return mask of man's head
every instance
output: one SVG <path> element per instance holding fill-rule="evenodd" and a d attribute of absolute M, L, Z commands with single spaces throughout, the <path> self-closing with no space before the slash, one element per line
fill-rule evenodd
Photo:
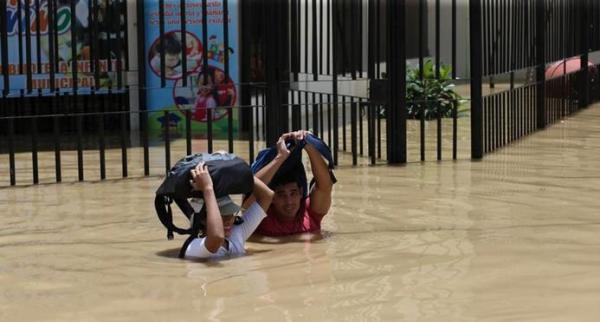
<path fill-rule="evenodd" d="M 303 190 L 298 177 L 293 175 L 289 175 L 287 176 L 282 176 L 273 180 L 269 186 L 274 190 L 274 196 L 271 205 L 278 219 L 285 221 L 294 220 L 301 208 L 303 197 Z"/>

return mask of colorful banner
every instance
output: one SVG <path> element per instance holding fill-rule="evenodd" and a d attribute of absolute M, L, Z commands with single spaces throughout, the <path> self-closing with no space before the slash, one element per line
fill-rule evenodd
<path fill-rule="evenodd" d="M 184 136 L 185 130 L 185 110 L 190 110 L 192 115 L 192 130 L 195 137 L 206 137 L 208 110 L 212 110 L 213 132 L 214 138 L 226 138 L 228 127 L 228 107 L 236 104 L 238 98 L 236 85 L 239 81 L 238 52 L 238 11 L 236 0 L 228 0 L 228 23 L 229 39 L 227 47 L 224 43 L 223 10 L 223 0 L 212 0 L 207 2 L 208 40 L 206 44 L 202 42 L 202 1 L 185 1 L 186 28 L 185 45 L 182 38 L 180 4 L 180 0 L 164 0 L 164 35 L 161 43 L 159 28 L 159 8 L 157 0 L 145 0 L 146 68 L 147 110 L 152 111 L 175 110 L 167 121 L 162 113 L 149 113 L 149 127 L 156 137 L 162 137 L 163 131 L 170 131 L 171 137 Z M 161 52 L 164 52 L 164 67 L 166 87 L 161 87 Z M 233 112 L 234 136 L 238 132 L 238 114 L 236 108 Z M 224 59 L 226 50 L 229 54 L 229 75 L 225 75 Z M 203 73 L 204 58 L 202 53 L 207 46 L 208 71 Z M 186 59 L 187 80 L 184 87 L 182 59 Z"/>
<path fill-rule="evenodd" d="M 74 85 L 77 85 L 79 94 L 90 93 L 93 87 L 104 87 L 96 93 L 106 92 L 109 87 L 114 89 L 117 85 L 117 70 L 124 70 L 122 63 L 125 52 L 125 23 L 124 10 L 125 2 L 111 2 L 99 1 L 95 11 L 89 7 L 90 0 L 56 0 L 55 21 L 56 40 L 49 32 L 49 15 L 48 0 L 7 0 L 7 17 L 9 87 L 12 95 L 21 95 L 21 91 L 27 89 L 27 68 L 31 65 L 33 93 L 23 93 L 30 96 L 45 95 L 55 95 L 51 88 L 61 92 L 71 92 Z M 77 79 L 73 78 L 72 68 L 73 60 L 72 46 L 76 46 L 76 57 Z M 30 32 L 29 44 L 31 49 L 31 56 L 27 57 L 27 28 Z M 54 87 L 51 83 L 49 74 L 54 71 Z M 75 1 L 75 13 L 71 13 L 71 4 Z M 53 54 L 50 45 L 53 39 L 55 44 Z M 75 39 L 72 39 L 72 29 L 75 25 Z M 26 1 L 29 1 L 29 12 L 26 12 Z M 0 79 L 0 89 L 4 86 L 2 77 Z M 90 22 L 97 18 L 93 28 Z M 53 56 L 55 64 L 50 63 Z M 98 78 L 94 78 L 97 70 Z M 35 4 L 39 2 L 39 9 Z M 27 19 L 29 15 L 29 26 Z M 95 55 L 91 55 L 92 50 Z"/>

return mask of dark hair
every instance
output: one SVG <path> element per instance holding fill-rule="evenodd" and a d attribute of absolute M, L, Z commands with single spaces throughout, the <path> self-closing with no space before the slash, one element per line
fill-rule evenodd
<path fill-rule="evenodd" d="M 160 42 L 157 44 L 157 48 L 156 48 L 159 53 L 164 50 L 164 52 L 173 55 L 180 54 L 182 51 L 182 45 L 181 43 L 176 37 L 173 33 L 164 36 L 163 41 L 164 39 L 164 43 Z"/>
<path fill-rule="evenodd" d="M 303 188 L 304 186 L 302 177 L 299 173 L 300 169 L 296 167 L 295 171 L 291 171 L 281 175 L 276 175 L 271 181 L 268 186 L 275 191 L 279 187 L 291 183 L 296 183 L 296 184 L 300 191 L 301 199 L 300 207 L 297 212 L 295 218 L 295 224 L 300 226 L 301 222 L 302 215 L 305 209 L 305 203 L 301 201 L 305 200 L 306 196 L 304 196 Z"/>
<path fill-rule="evenodd" d="M 209 72 L 206 75 L 203 73 L 198 74 L 197 78 L 197 82 L 202 85 L 205 86 L 209 85 L 209 81 L 212 86 L 216 85 L 215 84 L 215 82 L 213 73 Z"/>
<path fill-rule="evenodd" d="M 281 186 L 291 183 L 296 183 L 301 190 L 302 186 L 301 177 L 295 173 L 287 173 L 285 174 L 276 175 L 271 181 L 268 186 L 272 189 L 275 189 Z"/>

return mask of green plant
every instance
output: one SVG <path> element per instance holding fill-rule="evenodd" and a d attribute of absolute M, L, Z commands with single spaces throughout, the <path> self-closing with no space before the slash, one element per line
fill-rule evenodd
<path fill-rule="evenodd" d="M 439 78 L 436 78 L 436 73 L 435 66 L 431 60 L 427 60 L 423 66 L 423 73 L 422 78 L 419 67 L 408 70 L 406 77 L 406 95 L 407 117 L 410 119 L 420 119 L 422 112 L 426 120 L 436 119 L 438 116 L 442 117 L 452 117 L 452 112 L 454 108 L 458 108 L 462 98 L 454 89 L 454 84 L 450 83 L 450 77 L 451 67 L 446 65 L 440 65 L 439 72 Z M 384 110 L 382 114 L 385 118 L 386 114 Z"/>

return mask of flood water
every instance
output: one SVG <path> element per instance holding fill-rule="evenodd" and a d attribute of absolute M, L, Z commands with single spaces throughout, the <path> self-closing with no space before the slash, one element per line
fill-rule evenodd
<path fill-rule="evenodd" d="M 153 210 L 153 196 L 161 178 L 115 180 L 93 183 L 67 183 L 0 189 L 2 224 L 0 228 L 0 321 L 600 321 L 600 123 L 600 107 L 596 106 L 489 156 L 479 163 L 466 160 L 407 164 L 403 166 L 343 166 L 338 169 L 331 212 L 324 220 L 322 234 L 283 240 L 255 240 L 247 244 L 248 256 L 213 262 L 196 262 L 175 258 L 184 237 L 169 241 Z"/>

